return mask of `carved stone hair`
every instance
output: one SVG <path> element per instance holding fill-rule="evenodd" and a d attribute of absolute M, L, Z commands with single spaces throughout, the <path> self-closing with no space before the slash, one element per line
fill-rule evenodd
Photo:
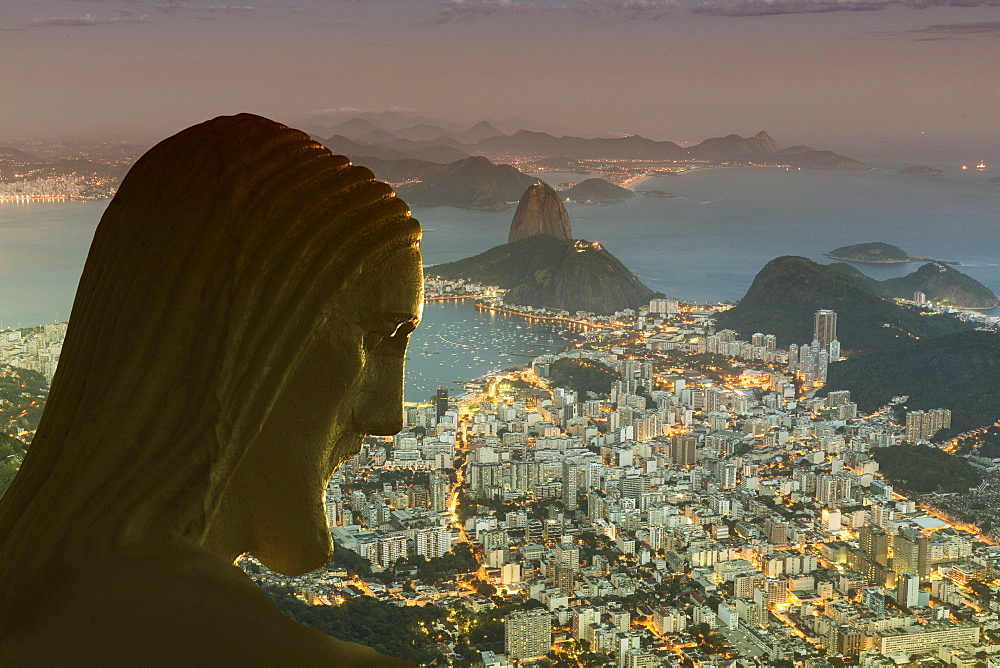
<path fill-rule="evenodd" d="M 334 315 L 340 294 L 362 270 L 393 251 L 418 245 L 421 228 L 389 187 L 299 132 L 258 116 L 243 114 L 203 122 L 161 142 L 135 163 L 99 224 L 77 293 L 61 359 L 41 423 L 18 476 L 0 502 L 0 599 L 28 582 L 15 583 L 30 553 L 40 564 L 60 550 L 90 551 L 153 533 L 165 539 L 202 532 L 246 446 L 261 424 L 304 343 Z"/>

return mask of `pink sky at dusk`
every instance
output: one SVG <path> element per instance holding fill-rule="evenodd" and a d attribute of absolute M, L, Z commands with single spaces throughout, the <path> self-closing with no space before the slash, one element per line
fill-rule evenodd
<path fill-rule="evenodd" d="M 534 1 L 496 0 L 313 0 L 225 3 L 218 0 L 0 1 L 0 91 L 0 139 L 168 133 L 213 116 L 250 110 L 294 125 L 318 110 L 344 107 L 377 110 L 400 107 L 461 123 L 515 116 L 584 133 L 636 133 L 653 138 L 688 142 L 731 132 L 747 135 L 765 129 L 783 145 L 808 143 L 837 149 L 837 141 L 873 140 L 997 143 L 1000 132 L 1000 76 L 997 72 L 1000 26 L 998 0 L 589 0 Z"/>

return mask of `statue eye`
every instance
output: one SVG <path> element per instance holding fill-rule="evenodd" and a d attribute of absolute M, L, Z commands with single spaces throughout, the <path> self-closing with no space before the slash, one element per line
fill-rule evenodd
<path fill-rule="evenodd" d="M 412 321 L 404 321 L 396 324 L 394 328 L 372 330 L 365 334 L 363 338 L 363 344 L 366 350 L 373 350 L 390 346 L 395 346 L 404 347 L 408 341 L 409 336 L 415 329 L 416 323 Z"/>

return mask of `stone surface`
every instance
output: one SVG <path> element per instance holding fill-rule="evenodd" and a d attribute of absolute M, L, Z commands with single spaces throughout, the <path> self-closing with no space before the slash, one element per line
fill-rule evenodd
<path fill-rule="evenodd" d="M 420 226 L 389 187 L 303 134 L 258 116 L 244 114 L 211 120 L 162 141 L 134 165 L 98 226 L 77 294 L 60 363 L 38 431 L 18 475 L 0 501 L 0 665 L 410 665 L 356 644 L 338 641 L 286 619 L 234 564 L 239 555 L 252 554 L 278 573 L 300 574 L 328 563 L 332 547 L 323 505 L 325 482 L 337 467 L 359 449 L 364 434 L 393 434 L 400 429 L 403 363 L 408 335 L 419 319 L 421 300 Z"/>
<path fill-rule="evenodd" d="M 542 234 L 566 241 L 573 240 L 569 215 L 558 194 L 547 184 L 540 182 L 528 188 L 520 198 L 509 232 L 508 243 L 514 242 L 535 235 Z"/>

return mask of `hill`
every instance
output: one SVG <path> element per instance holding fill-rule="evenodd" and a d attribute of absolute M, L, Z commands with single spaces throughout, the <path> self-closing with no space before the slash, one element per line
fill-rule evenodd
<path fill-rule="evenodd" d="M 908 395 L 907 409 L 922 410 L 941 407 L 952 410 L 952 430 L 959 432 L 993 423 L 1000 417 L 1000 334 L 988 331 L 964 331 L 947 335 L 912 342 L 895 350 L 867 352 L 830 366 L 825 391 L 848 389 L 861 411 L 870 412 L 887 403 L 893 396 Z"/>
<path fill-rule="evenodd" d="M 909 491 L 917 493 L 963 493 L 980 484 L 982 479 L 973 467 L 963 458 L 949 454 L 937 448 L 924 445 L 916 446 L 896 446 L 884 448 L 876 448 L 871 451 L 873 457 L 879 464 L 881 474 L 895 484 Z"/>
<path fill-rule="evenodd" d="M 32 154 L 13 147 L 4 146 L 0 146 L 0 161 L 9 161 L 19 163 L 32 163 L 41 161 L 38 157 Z"/>
<path fill-rule="evenodd" d="M 694 158 L 699 159 L 722 161 L 757 159 L 764 159 L 768 156 L 772 156 L 780 151 L 780 147 L 766 132 L 762 131 L 753 137 L 744 138 L 734 134 L 723 137 L 709 138 L 689 148 L 689 155 Z"/>
<path fill-rule="evenodd" d="M 561 193 L 567 199 L 578 202 L 591 203 L 606 203 L 619 202 L 634 196 L 633 191 L 621 187 L 599 178 L 593 178 L 585 180 Z"/>
<path fill-rule="evenodd" d="M 778 162 L 802 169 L 869 170 L 867 165 L 848 157 L 842 156 L 830 151 L 812 150 L 814 151 L 805 151 L 782 157 Z"/>
<path fill-rule="evenodd" d="M 945 172 L 928 166 L 921 165 L 917 166 L 913 166 L 902 169 L 897 173 L 905 175 L 936 176 L 940 176 L 945 174 Z"/>
<path fill-rule="evenodd" d="M 468 209 L 489 210 L 506 210 L 512 201 L 517 201 L 521 194 L 538 180 L 509 165 L 497 165 L 482 157 L 476 156 L 443 165 L 414 159 L 388 160 L 373 158 L 359 158 L 356 162 L 370 168 L 377 178 L 393 184 L 402 184 L 395 188 L 397 194 L 412 206 L 451 206 Z"/>
<path fill-rule="evenodd" d="M 572 241 L 571 225 L 569 216 L 557 193 L 549 186 L 542 182 L 538 182 L 527 189 L 519 200 L 509 231 L 508 242 L 515 242 L 533 236 L 541 234 L 553 237 L 567 242 Z"/>
<path fill-rule="evenodd" d="M 662 160 L 680 160 L 689 159 L 688 152 L 677 144 L 669 141 L 655 141 L 635 135 L 619 138 L 586 138 L 571 136 L 556 137 L 547 133 L 522 130 L 508 136 L 498 136 L 485 139 L 476 144 L 476 148 L 481 151 L 494 153 L 509 153 L 538 156 L 582 158 L 608 158 Z"/>
<path fill-rule="evenodd" d="M 551 363 L 549 370 L 549 378 L 551 385 L 558 387 L 566 387 L 578 393 L 580 397 L 585 397 L 590 393 L 603 397 L 610 395 L 613 383 L 620 379 L 620 375 L 612 369 L 594 360 L 581 360 L 569 358 L 563 358 Z"/>
<path fill-rule="evenodd" d="M 700 160 L 737 163 L 764 162 L 790 165 L 805 168 L 846 169 L 868 169 L 861 163 L 829 151 L 820 151 L 804 146 L 781 150 L 777 142 L 765 132 L 746 138 L 734 134 L 707 139 L 689 148 L 684 148 L 674 142 L 652 140 L 637 135 L 615 138 L 585 138 L 573 136 L 557 137 L 547 133 L 522 130 L 510 135 L 491 137 L 478 142 L 475 147 L 479 151 L 491 153 L 512 153 L 521 155 L 599 159 L 686 160 Z"/>
<path fill-rule="evenodd" d="M 900 306 L 877 295 L 871 288 L 872 279 L 867 279 L 851 268 L 847 271 L 835 265 L 820 265 L 804 257 L 784 256 L 770 261 L 755 277 L 750 289 L 735 307 L 720 314 L 717 320 L 717 328 L 733 329 L 748 338 L 755 332 L 773 333 L 777 336 L 779 345 L 786 346 L 792 343 L 808 343 L 813 337 L 813 314 L 820 309 L 832 309 L 838 313 L 837 334 L 844 351 L 892 348 L 912 340 L 959 331 L 971 327 L 956 318 L 945 315 L 930 315 Z"/>
<path fill-rule="evenodd" d="M 450 163 L 469 157 L 466 153 L 452 146 L 398 139 L 383 143 L 375 143 L 356 141 L 341 135 L 334 135 L 320 142 L 333 152 L 347 156 L 358 164 L 367 164 L 370 158 L 381 160 L 401 160 L 412 159 L 435 163 Z"/>
<path fill-rule="evenodd" d="M 895 246 L 884 242 L 871 242 L 841 247 L 825 254 L 829 258 L 851 262 L 872 263 L 904 263 L 912 261 L 906 252 Z"/>
<path fill-rule="evenodd" d="M 606 314 L 647 304 L 656 294 L 642 283 L 616 258 L 599 244 L 582 241 L 566 241 L 542 234 L 498 246 L 473 257 L 428 268 L 427 273 L 452 279 L 465 278 L 509 289 L 504 301 L 513 304 L 562 310 L 572 313 L 583 311 Z"/>
<path fill-rule="evenodd" d="M 973 309 L 989 309 L 1000 307 L 1000 299 L 988 288 L 976 280 L 951 266 L 935 262 L 922 265 L 918 270 L 903 277 L 889 279 L 879 282 L 878 291 L 882 296 L 905 299 L 912 299 L 915 292 L 923 292 L 929 301 L 958 308 Z"/>

